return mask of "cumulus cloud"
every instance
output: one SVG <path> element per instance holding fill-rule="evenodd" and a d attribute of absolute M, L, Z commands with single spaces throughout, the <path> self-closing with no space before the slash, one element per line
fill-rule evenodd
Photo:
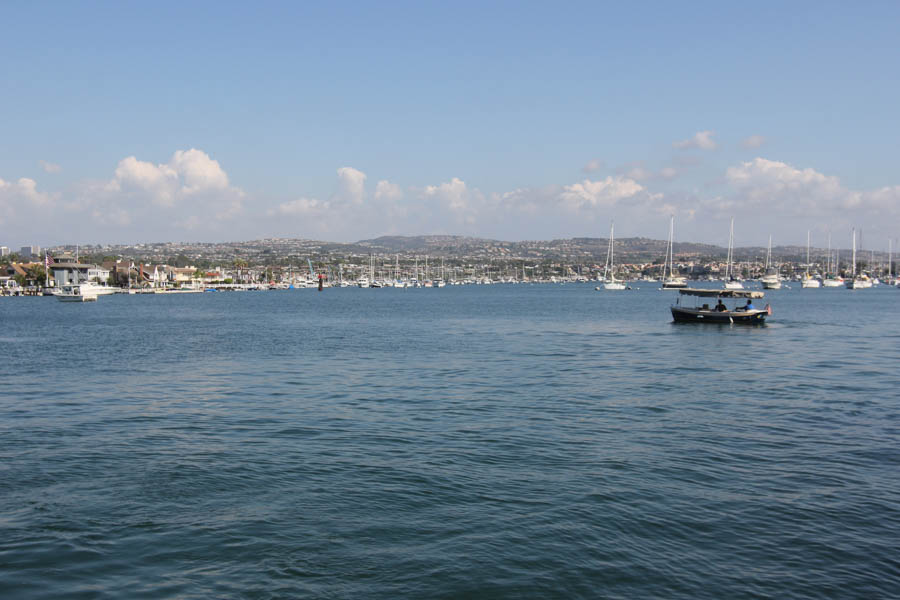
<path fill-rule="evenodd" d="M 130 156 L 121 160 L 116 168 L 114 178 L 92 191 L 127 197 L 132 200 L 147 200 L 158 207 L 169 208 L 189 201 L 193 207 L 198 201 L 207 200 L 205 209 L 213 209 L 213 217 L 220 219 L 231 218 L 240 212 L 243 191 L 229 185 L 229 178 L 217 161 L 200 149 L 177 150 L 168 163 L 156 164 Z"/>
<path fill-rule="evenodd" d="M 607 166 L 604 160 L 598 159 L 591 159 L 581 170 L 586 173 L 592 173 L 603 169 Z"/>
<path fill-rule="evenodd" d="M 435 186 L 427 186 L 424 190 L 424 197 L 437 199 L 443 206 L 455 212 L 461 212 L 470 208 L 470 204 L 471 194 L 465 182 L 458 178 L 454 177 L 449 182 L 445 182 Z"/>
<path fill-rule="evenodd" d="M 677 149 L 692 149 L 713 150 L 717 147 L 717 143 L 713 139 L 715 132 L 710 130 L 706 130 L 695 133 L 692 137 L 685 140 L 674 142 L 673 147 Z"/>
<path fill-rule="evenodd" d="M 611 207 L 623 199 L 630 198 L 646 189 L 634 180 L 623 176 L 609 176 L 602 180 L 594 181 L 587 179 L 579 183 L 565 186 L 559 197 L 560 201 L 567 207 L 572 210 L 578 211 L 586 209 L 605 208 Z"/>
<path fill-rule="evenodd" d="M 400 186 L 386 180 L 382 180 L 377 183 L 374 196 L 375 200 L 398 201 L 402 199 L 404 195 Z"/>
<path fill-rule="evenodd" d="M 56 199 L 55 195 L 39 191 L 36 180 L 28 178 L 21 178 L 14 182 L 0 179 L 0 224 L 5 224 L 16 221 L 17 217 L 34 219 L 38 222 L 44 222 L 49 215 L 48 211 L 54 204 Z M 7 231 L 7 236 L 11 232 Z"/>
<path fill-rule="evenodd" d="M 835 208 L 847 207 L 855 195 L 843 187 L 837 177 L 825 175 L 811 168 L 799 169 L 786 163 L 762 158 L 757 158 L 726 169 L 726 178 L 737 193 L 731 199 L 717 203 L 724 208 L 737 208 L 746 209 L 763 207 L 770 209 L 777 208 L 784 213 L 801 214 L 809 214 Z"/>
<path fill-rule="evenodd" d="M 222 169 L 217 161 L 210 158 L 205 152 L 195 149 L 176 151 L 170 162 L 171 167 L 181 176 L 183 183 L 182 191 L 187 195 L 209 191 L 224 190 L 228 188 L 229 184 L 228 176 Z"/>
<path fill-rule="evenodd" d="M 6 182 L 0 178 L 0 198 L 3 198 L 6 202 L 15 203 L 26 203 L 35 207 L 43 207 L 49 205 L 52 201 L 52 195 L 38 191 L 36 181 L 29 178 L 21 178 L 16 182 Z"/>
<path fill-rule="evenodd" d="M 756 149 L 760 147 L 765 144 L 767 140 L 764 136 L 758 135 L 752 135 L 741 141 L 741 146 L 746 149 Z"/>
<path fill-rule="evenodd" d="M 349 204 L 357 206 L 362 205 L 365 197 L 365 188 L 366 174 L 352 167 L 342 167 L 336 170 L 339 181 L 337 190 L 333 198 L 336 202 Z"/>
<path fill-rule="evenodd" d="M 39 163 L 41 167 L 45 172 L 50 173 L 57 173 L 61 171 L 61 166 L 57 164 L 43 160 L 40 160 Z"/>
<path fill-rule="evenodd" d="M 150 200 L 157 205 L 169 207 L 175 203 L 175 198 L 179 185 L 179 176 L 176 170 L 167 164 L 155 165 L 149 162 L 137 160 L 133 155 L 120 161 L 116 169 L 114 179 L 110 181 L 107 190 L 117 192 L 142 192 L 148 194 Z"/>

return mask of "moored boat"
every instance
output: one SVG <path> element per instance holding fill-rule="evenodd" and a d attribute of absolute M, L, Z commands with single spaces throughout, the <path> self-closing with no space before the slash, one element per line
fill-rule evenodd
<path fill-rule="evenodd" d="M 733 257 L 734 235 L 734 220 L 732 216 L 730 230 L 728 252 L 727 252 L 725 280 L 724 286 L 726 290 L 743 290 L 743 284 L 734 276 Z"/>
<path fill-rule="evenodd" d="M 64 285 L 56 295 L 57 299 L 64 302 L 78 302 L 97 301 L 97 294 L 92 290 L 90 286 L 76 285 Z"/>
<path fill-rule="evenodd" d="M 663 274 L 661 279 L 662 285 L 662 289 L 680 289 L 688 287 L 687 279 L 676 274 L 674 270 L 674 248 L 673 244 L 674 232 L 674 215 L 670 219 L 669 237 L 667 246 L 666 257 L 663 266 Z"/>

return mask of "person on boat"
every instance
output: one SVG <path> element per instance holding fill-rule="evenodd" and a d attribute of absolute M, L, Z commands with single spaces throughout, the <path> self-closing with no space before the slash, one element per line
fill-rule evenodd
<path fill-rule="evenodd" d="M 743 308 L 744 311 L 748 311 L 756 309 L 755 308 L 752 303 L 752 300 L 748 298 L 747 303 Z"/>
<path fill-rule="evenodd" d="M 721 312 L 727 311 L 727 309 L 726 305 L 722 302 L 721 298 L 718 298 L 718 303 L 715 308 L 716 311 Z"/>

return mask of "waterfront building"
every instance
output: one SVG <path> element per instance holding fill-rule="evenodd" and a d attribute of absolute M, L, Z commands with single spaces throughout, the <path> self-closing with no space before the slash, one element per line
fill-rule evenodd
<path fill-rule="evenodd" d="M 96 281 L 103 284 L 106 283 L 110 275 L 109 269 L 93 264 L 84 264 L 72 262 L 55 262 L 49 267 L 53 278 L 58 286 L 75 284 L 84 281 Z"/>

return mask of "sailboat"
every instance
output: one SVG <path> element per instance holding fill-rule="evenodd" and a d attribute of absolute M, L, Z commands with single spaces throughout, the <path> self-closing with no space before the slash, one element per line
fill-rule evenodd
<path fill-rule="evenodd" d="M 780 289 L 782 285 L 781 279 L 776 269 L 771 264 L 771 256 L 772 238 L 770 234 L 769 239 L 766 259 L 765 272 L 764 276 L 760 280 L 764 289 Z"/>
<path fill-rule="evenodd" d="M 844 283 L 843 279 L 838 275 L 839 267 L 838 251 L 835 252 L 834 258 L 832 262 L 831 245 L 831 234 L 829 230 L 828 239 L 828 249 L 829 265 L 826 270 L 826 276 L 822 283 L 824 287 L 833 288 L 842 287 Z"/>
<path fill-rule="evenodd" d="M 820 280 L 811 276 L 809 272 L 810 258 L 810 232 L 808 229 L 807 236 L 807 248 L 806 269 L 801 280 L 801 288 L 820 288 L 821 284 Z"/>
<path fill-rule="evenodd" d="M 732 216 L 731 221 L 729 243 L 727 255 L 727 259 L 725 279 L 724 288 L 731 290 L 743 289 L 743 284 L 734 277 L 733 268 L 733 257 L 734 235 L 733 229 L 734 221 Z"/>
<path fill-rule="evenodd" d="M 845 281 L 845 285 L 847 289 L 858 289 L 871 288 L 873 284 L 871 280 L 867 274 L 863 272 L 857 274 L 856 245 L 856 233 L 855 228 L 852 231 L 852 255 L 851 278 Z"/>
<path fill-rule="evenodd" d="M 605 282 L 604 287 L 605 290 L 625 290 L 626 286 L 624 283 L 615 279 L 614 254 L 614 222 L 611 226 L 606 264 L 604 271 L 604 278 Z"/>
<path fill-rule="evenodd" d="M 686 278 L 675 275 L 673 267 L 674 257 L 673 247 L 674 225 L 674 215 L 670 219 L 670 228 L 666 254 L 666 258 L 664 262 L 663 276 L 662 281 L 662 289 L 680 289 L 688 287 Z"/>

